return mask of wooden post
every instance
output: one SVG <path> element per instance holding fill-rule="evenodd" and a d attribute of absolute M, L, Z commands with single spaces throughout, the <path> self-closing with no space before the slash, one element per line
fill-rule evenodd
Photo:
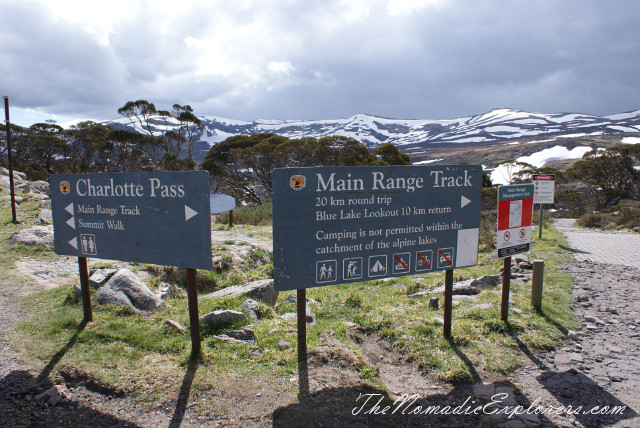
<path fill-rule="evenodd" d="M 229 213 L 229 227 L 232 227 L 233 225 L 233 210 L 230 210 Z"/>
<path fill-rule="evenodd" d="M 536 310 L 541 311 L 543 288 L 544 260 L 533 260 L 533 270 L 531 298 L 531 304 Z"/>
<path fill-rule="evenodd" d="M 501 306 L 501 318 L 503 321 L 507 321 L 508 315 L 508 311 L 510 288 L 511 266 L 511 257 L 505 257 L 503 267 L 502 289 Z"/>
<path fill-rule="evenodd" d="M 188 302 L 192 348 L 192 356 L 200 355 L 201 350 L 201 344 L 200 331 L 198 307 L 197 291 L 196 280 L 197 270 L 192 268 L 186 268 L 187 280 L 187 286 Z"/>
<path fill-rule="evenodd" d="M 539 237 L 541 240 L 542 236 L 543 220 L 543 205 L 542 202 L 539 206 L 540 213 L 539 214 Z"/>
<path fill-rule="evenodd" d="M 85 257 L 78 257 L 79 277 L 80 277 L 81 293 L 83 304 L 84 322 L 88 322 L 92 321 L 92 312 L 88 273 L 87 265 L 87 261 Z"/>
<path fill-rule="evenodd" d="M 453 280 L 453 269 L 449 269 L 445 271 L 445 278 L 444 301 L 444 314 L 443 331 L 443 335 L 446 339 L 451 337 L 452 311 Z"/>
<path fill-rule="evenodd" d="M 19 223 L 17 219 L 16 208 L 14 178 L 11 137 L 10 119 L 9 110 L 9 103 L 8 96 L 4 96 L 4 103 L 6 123 L 7 147 L 7 155 L 9 175 L 10 191 L 10 202 L 12 214 L 12 221 L 15 225 Z"/>
<path fill-rule="evenodd" d="M 304 367 L 307 363 L 307 355 L 306 332 L 306 289 L 297 289 L 297 313 L 298 347 L 298 361 L 299 367 Z"/>

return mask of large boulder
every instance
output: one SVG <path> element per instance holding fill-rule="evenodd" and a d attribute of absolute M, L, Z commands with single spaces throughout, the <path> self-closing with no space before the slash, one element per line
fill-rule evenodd
<path fill-rule="evenodd" d="M 53 246 L 53 232 L 51 228 L 43 226 L 33 226 L 32 228 L 21 230 L 12 234 L 9 239 L 10 243 L 17 245 L 35 246 L 38 245 L 48 245 Z"/>
<path fill-rule="evenodd" d="M 272 279 L 267 279 L 265 280 L 259 280 L 247 284 L 228 287 L 206 295 L 202 296 L 201 299 L 209 299 L 225 297 L 230 297 L 245 296 L 249 298 L 263 301 L 264 303 L 274 306 L 280 293 L 273 288 L 274 280 Z"/>
<path fill-rule="evenodd" d="M 159 295 L 153 293 L 145 283 L 134 273 L 127 269 L 120 269 L 104 286 L 100 288 L 96 294 L 96 301 L 101 304 L 113 304 L 121 306 L 128 306 L 137 311 L 149 311 L 163 309 L 166 305 Z"/>

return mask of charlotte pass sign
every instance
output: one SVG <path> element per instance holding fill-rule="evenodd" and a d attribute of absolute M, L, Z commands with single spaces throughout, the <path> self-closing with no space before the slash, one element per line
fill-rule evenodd
<path fill-rule="evenodd" d="M 52 175 L 50 184 L 54 234 L 54 249 L 57 254 L 74 256 L 139 262 L 202 269 L 212 269 L 210 223 L 209 174 L 205 171 L 191 172 L 76 174 Z"/>
<path fill-rule="evenodd" d="M 289 290 L 437 271 L 475 265 L 477 261 L 480 214 L 481 166 L 390 166 L 386 167 L 332 167 L 276 169 L 273 173 L 274 271 L 275 289 Z"/>

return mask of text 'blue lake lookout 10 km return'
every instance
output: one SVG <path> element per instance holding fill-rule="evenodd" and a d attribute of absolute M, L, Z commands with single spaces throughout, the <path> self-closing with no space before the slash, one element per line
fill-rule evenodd
<path fill-rule="evenodd" d="M 481 166 L 458 165 L 448 166 L 327 167 L 275 169 L 273 174 L 274 268 L 275 287 L 280 291 L 414 274 L 426 273 L 475 265 L 477 261 L 480 220 Z"/>

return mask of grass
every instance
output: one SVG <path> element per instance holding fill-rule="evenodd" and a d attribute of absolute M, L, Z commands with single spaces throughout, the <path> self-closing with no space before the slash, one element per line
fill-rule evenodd
<path fill-rule="evenodd" d="M 628 200 L 622 200 L 617 204 L 609 208 L 602 210 L 599 212 L 586 214 L 580 217 L 576 223 L 580 226 L 590 228 L 596 228 L 606 230 L 632 229 L 637 230 L 640 226 L 640 201 Z"/>
<path fill-rule="evenodd" d="M 378 334 L 425 372 L 434 373 L 441 381 L 454 383 L 475 380 L 479 374 L 502 379 L 524 364 L 523 346 L 539 352 L 554 349 L 570 329 L 577 329 L 579 323 L 572 311 L 571 278 L 557 268 L 570 257 L 560 246 L 566 244 L 558 231 L 546 227 L 543 238 L 533 244 L 531 258 L 543 258 L 546 264 L 543 310 L 538 313 L 530 307 L 530 284 L 511 283 L 512 310 L 507 323 L 499 320 L 500 290 L 494 286 L 477 295 L 477 301 L 463 301 L 453 308 L 452 339 L 445 339 L 442 334 L 443 309 L 428 308 L 429 295 L 412 299 L 409 294 L 434 288 L 444 281 L 444 272 L 439 273 L 309 289 L 307 294 L 318 321 L 317 326 L 308 328 L 307 344 L 311 350 L 326 333 L 360 353 L 354 335 L 344 326 L 347 321 L 357 324 L 367 333 Z M 41 372 L 54 382 L 73 377 L 93 380 L 109 390 L 128 395 L 149 408 L 169 394 L 178 392 L 190 357 L 190 334 L 181 335 L 164 326 L 168 318 L 189 326 L 187 300 L 170 300 L 166 310 L 148 315 L 112 306 L 93 305 L 94 320 L 81 330 L 82 304 L 69 282 L 67 286 L 26 296 L 22 302 L 30 316 L 18 324 L 10 333 L 11 344 L 22 352 L 20 357 L 36 372 Z M 216 396 L 223 388 L 231 388 L 266 380 L 294 398 L 296 390 L 288 380 L 297 369 L 295 321 L 284 320 L 278 316 L 296 310 L 294 302 L 288 298 L 293 292 L 281 293 L 276 309 L 261 305 L 258 311 L 262 319 L 254 325 L 257 342 L 253 345 L 232 345 L 215 337 L 250 321 L 218 329 L 202 329 L 202 362 L 193 378 L 191 401 L 205 412 L 225 412 L 214 400 L 200 401 L 201 397 Z M 215 284 L 202 292 L 269 276 L 273 269 L 271 257 L 261 250 L 252 251 L 240 267 L 225 256 L 226 244 L 213 249 L 223 256 L 214 271 L 199 271 L 203 283 Z M 14 260 L 24 257 L 57 259 L 50 249 L 13 247 L 7 243 L 9 233 L 17 227 L 8 223 L 6 206 L 0 209 L 1 269 L 7 273 Z M 457 280 L 498 273 L 503 263 L 484 251 L 477 266 L 454 271 Z M 241 298 L 200 301 L 200 315 L 222 308 L 239 310 Z M 234 226 L 231 231 L 248 236 L 268 237 L 271 233 L 264 227 Z M 378 386 L 378 372 L 366 365 L 357 369 L 363 378 Z M 36 205 L 26 200 L 23 208 L 28 218 L 35 218 Z M 281 348 L 276 343 L 281 339 L 294 343 L 292 348 Z M 225 225 L 214 225 L 215 229 L 224 232 L 230 230 Z M 483 303 L 490 304 L 490 310 L 475 307 Z"/>

